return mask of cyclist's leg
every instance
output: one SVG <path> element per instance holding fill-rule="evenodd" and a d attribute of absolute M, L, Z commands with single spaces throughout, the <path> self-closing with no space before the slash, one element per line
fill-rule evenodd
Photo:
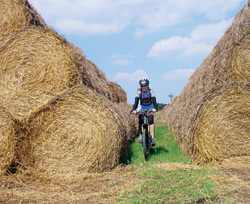
<path fill-rule="evenodd" d="M 152 141 L 151 141 L 153 146 L 156 144 L 154 139 L 155 137 L 155 129 L 154 120 L 154 116 L 155 115 L 151 114 L 148 116 L 149 124 L 150 133 L 152 137 Z"/>
<path fill-rule="evenodd" d="M 153 139 L 155 135 L 155 129 L 154 120 L 154 116 L 155 115 L 151 114 L 148 116 L 149 124 L 150 132 Z"/>
<path fill-rule="evenodd" d="M 142 143 L 142 129 L 143 119 L 143 115 L 140 114 L 138 117 L 139 119 L 138 129 L 139 128 L 138 130 L 139 134 L 139 142 Z"/>

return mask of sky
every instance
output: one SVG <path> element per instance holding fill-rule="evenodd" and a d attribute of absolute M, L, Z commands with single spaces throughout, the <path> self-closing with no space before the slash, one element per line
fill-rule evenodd
<path fill-rule="evenodd" d="M 104 72 L 108 80 L 118 83 L 126 92 L 129 104 L 133 104 L 136 92 L 139 87 L 139 79 L 144 78 L 148 78 L 150 82 L 150 88 L 156 92 L 157 103 L 170 103 L 170 92 L 175 96 L 179 95 L 191 76 L 195 69 L 197 69 L 219 40 L 230 25 L 236 15 L 246 4 L 247 0 L 131 0 L 28 0 L 32 4 L 45 20 L 46 23 L 54 29 L 61 35 L 78 47 L 81 48 L 86 57 L 94 63 L 100 69 Z"/>

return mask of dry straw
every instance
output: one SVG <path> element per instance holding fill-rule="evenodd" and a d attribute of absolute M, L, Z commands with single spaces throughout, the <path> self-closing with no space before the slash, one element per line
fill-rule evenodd
<path fill-rule="evenodd" d="M 73 88 L 46 108 L 34 116 L 27 125 L 28 138 L 22 141 L 19 145 L 23 147 L 27 147 L 27 149 L 17 152 L 18 157 L 22 166 L 27 168 L 31 167 L 42 172 L 46 172 L 46 174 L 56 176 L 56 175 L 85 172 L 100 172 L 110 170 L 116 166 L 119 162 L 120 157 L 122 153 L 121 150 L 128 148 L 123 145 L 128 145 L 127 136 L 129 131 L 126 122 L 126 118 L 122 119 L 116 106 L 104 98 L 94 92 L 87 87 L 81 85 Z"/>
<path fill-rule="evenodd" d="M 0 20 L 1 18 L 0 25 L 0 46 L 1 46 L 10 38 L 20 30 L 25 27 L 33 24 L 34 25 L 45 26 L 44 22 L 40 16 L 31 6 L 28 2 L 29 1 L 21 0 L 1 0 L 0 3 Z"/>
<path fill-rule="evenodd" d="M 8 168 L 11 164 L 15 156 L 15 148 L 16 144 L 15 135 L 14 123 L 13 119 L 10 114 L 8 114 L 0 105 L 0 175 L 2 175 Z"/>
<path fill-rule="evenodd" d="M 31 178 L 37 178 L 41 175 L 56 177 L 67 174 L 71 175 L 81 172 L 100 172 L 110 170 L 118 165 L 120 157 L 126 155 L 128 147 L 128 142 L 135 132 L 136 128 L 129 114 L 129 105 L 125 103 L 113 104 L 115 96 L 111 92 L 108 81 L 104 73 L 97 68 L 95 64 L 86 59 L 82 51 L 67 41 L 50 28 L 43 25 L 43 21 L 27 1 L 11 1 L 10 8 L 13 15 L 20 11 L 25 17 L 20 17 L 25 23 L 10 34 L 4 45 L 0 47 L 0 111 L 1 133 L 0 137 L 1 157 L 1 172 L 5 170 L 23 172 Z M 117 94 L 123 94 L 119 102 L 125 101 L 126 95 L 124 91 L 116 85 Z M 4 4 L 1 4 L 3 13 L 5 12 Z"/>
<path fill-rule="evenodd" d="M 116 103 L 120 103 L 122 102 L 126 103 L 127 102 L 127 98 L 126 93 L 117 83 L 113 82 L 108 82 L 108 86 L 110 90 L 111 94 L 111 100 Z"/>
<path fill-rule="evenodd" d="M 78 69 L 75 58 L 67 42 L 54 32 L 38 27 L 31 27 L 23 30 L 15 35 L 15 37 L 3 46 L 0 50 L 0 59 L 1 63 L 0 68 L 0 78 L 1 82 L 0 91 L 0 101 L 15 117 L 17 119 L 21 120 L 28 117 L 38 109 L 45 105 L 56 96 L 60 94 L 67 89 L 81 82 L 81 71 Z"/>
<path fill-rule="evenodd" d="M 87 59 L 85 59 L 85 61 L 80 63 L 82 68 L 83 75 L 83 84 L 89 87 L 105 96 L 107 98 L 111 100 L 110 91 L 108 87 L 108 81 L 105 75 L 94 63 Z"/>
<path fill-rule="evenodd" d="M 231 157 L 249 154 L 249 130 L 245 125 L 250 122 L 249 109 L 249 94 L 250 72 L 249 66 L 250 60 L 250 45 L 249 41 L 250 31 L 250 0 L 235 18 L 232 24 L 221 39 L 201 65 L 193 74 L 190 78 L 188 83 L 177 98 L 170 107 L 163 111 L 163 117 L 179 142 L 180 146 L 186 151 L 193 155 L 193 159 L 198 163 L 204 163 L 213 160 L 220 160 Z M 226 111 L 232 112 L 226 114 Z"/>
<path fill-rule="evenodd" d="M 242 85 L 236 83 L 213 91 L 201 106 L 194 131 L 194 136 L 193 159 L 199 163 L 203 163 L 207 161 L 221 160 L 237 156 L 245 156 L 250 155 L 250 139 L 249 141 L 250 128 L 249 124 L 250 120 L 250 85 Z"/>

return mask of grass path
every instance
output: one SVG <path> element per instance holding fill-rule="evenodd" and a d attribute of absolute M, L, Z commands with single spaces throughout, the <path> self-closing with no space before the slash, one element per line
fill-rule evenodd
<path fill-rule="evenodd" d="M 150 154 L 149 161 L 145 162 L 141 145 L 136 138 L 131 141 L 131 147 L 129 156 L 126 162 L 123 162 L 132 166 L 138 171 L 131 179 L 137 180 L 138 184 L 134 190 L 127 189 L 123 195 L 117 198 L 116 202 L 119 203 L 176 203 L 223 203 L 224 199 L 218 194 L 219 190 L 210 177 L 217 172 L 214 168 L 192 166 L 191 163 L 190 157 L 182 152 L 172 134 L 169 133 L 167 125 L 162 121 L 160 112 L 155 117 L 157 122 L 155 134 L 156 146 L 150 150 Z M 227 203 L 233 203 L 233 200 L 227 200 Z"/>

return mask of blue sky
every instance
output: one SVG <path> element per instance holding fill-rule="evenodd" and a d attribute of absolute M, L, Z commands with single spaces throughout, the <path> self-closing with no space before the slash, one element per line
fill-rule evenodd
<path fill-rule="evenodd" d="M 52 27 L 61 35 L 74 44 L 82 49 L 87 58 L 96 64 L 98 68 L 102 70 L 110 81 L 116 82 L 126 91 L 128 99 L 128 103 L 133 104 L 136 91 L 139 87 L 138 82 L 140 78 L 147 77 L 150 81 L 150 86 L 156 93 L 158 103 L 169 103 L 171 99 L 167 96 L 171 93 L 175 96 L 179 95 L 193 72 L 203 61 L 226 30 L 231 24 L 234 17 L 244 6 L 247 0 L 152 0 L 28 0 L 43 17 L 48 25 Z"/>

